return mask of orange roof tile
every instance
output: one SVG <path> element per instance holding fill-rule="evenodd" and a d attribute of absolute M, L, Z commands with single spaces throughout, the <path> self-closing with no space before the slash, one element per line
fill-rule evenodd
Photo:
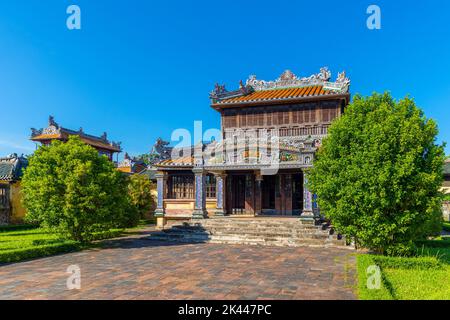
<path fill-rule="evenodd" d="M 164 160 L 157 164 L 156 166 L 161 167 L 169 166 L 172 167 L 172 166 L 179 167 L 184 167 L 188 166 L 188 167 L 193 165 L 194 161 L 193 157 L 189 156 L 185 156 L 185 157 L 176 158 L 174 159 L 170 159 Z"/>
<path fill-rule="evenodd" d="M 59 134 L 40 134 L 42 135 L 35 136 L 31 138 L 31 140 L 36 141 L 40 140 L 57 139 L 61 138 L 61 135 Z"/>
<path fill-rule="evenodd" d="M 90 139 L 83 136 L 80 136 L 80 139 L 87 144 L 92 146 L 95 147 L 104 149 L 109 150 L 120 152 L 121 151 L 119 147 L 112 146 L 111 144 L 94 139 Z"/>
<path fill-rule="evenodd" d="M 249 94 L 241 96 L 222 99 L 213 104 L 213 106 L 226 105 L 242 104 L 255 102 L 276 101 L 281 101 L 291 99 L 324 96 L 342 95 L 342 93 L 336 92 L 332 90 L 324 89 L 323 85 L 313 85 L 315 86 L 297 87 L 277 89 L 271 89 L 267 90 L 255 91 Z"/>

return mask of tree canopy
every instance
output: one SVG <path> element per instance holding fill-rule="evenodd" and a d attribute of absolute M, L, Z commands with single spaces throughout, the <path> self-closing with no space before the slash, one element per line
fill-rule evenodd
<path fill-rule="evenodd" d="M 385 254 L 408 254 L 412 252 L 415 240 L 419 240 L 440 230 L 441 212 L 441 195 L 439 191 L 443 178 L 442 169 L 444 158 L 444 147 L 436 144 L 437 126 L 433 119 L 428 119 L 409 97 L 396 102 L 389 93 L 367 97 L 355 96 L 352 103 L 348 106 L 343 115 L 331 124 L 328 137 L 324 140 L 310 173 L 309 181 L 312 191 L 318 195 L 318 202 L 322 212 L 328 217 L 339 232 L 355 240 L 358 244 Z"/>
<path fill-rule="evenodd" d="M 132 212 L 127 194 L 127 186 L 125 178 L 105 156 L 100 156 L 96 150 L 82 142 L 78 136 L 71 136 L 67 142 L 54 141 L 48 146 L 41 146 L 29 159 L 29 165 L 24 172 L 22 181 L 23 191 L 23 201 L 27 210 L 26 221 L 35 223 L 64 232 L 74 239 L 81 241 L 89 240 L 95 232 L 107 230 L 113 227 L 120 227 L 129 222 L 128 215 Z"/>

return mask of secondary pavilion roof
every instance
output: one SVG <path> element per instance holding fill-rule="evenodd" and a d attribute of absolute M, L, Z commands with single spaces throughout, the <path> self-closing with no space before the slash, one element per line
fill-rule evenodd
<path fill-rule="evenodd" d="M 81 128 L 77 131 L 69 129 L 62 127 L 54 121 L 54 117 L 50 116 L 48 126 L 49 127 L 37 130 L 38 129 L 31 128 L 32 133 L 31 138 L 32 141 L 42 142 L 56 139 L 59 140 L 66 141 L 70 135 L 75 135 L 79 136 L 82 141 L 89 145 L 93 146 L 94 148 L 108 150 L 114 152 L 121 152 L 121 147 L 119 142 L 113 142 L 108 140 L 106 132 L 101 136 L 96 136 L 85 133 Z"/>
<path fill-rule="evenodd" d="M 258 80 L 254 74 L 247 79 L 245 86 L 241 80 L 239 89 L 234 91 L 227 91 L 224 85 L 216 84 L 215 88 L 210 94 L 211 104 L 214 109 L 218 110 L 228 107 L 234 107 L 244 105 L 251 105 L 274 104 L 297 102 L 302 100 L 329 99 L 344 98 L 348 102 L 350 96 L 349 92 L 350 80 L 346 77 L 345 72 L 339 73 L 335 82 L 330 82 L 331 76 L 331 72 L 326 68 L 321 68 L 320 73 L 306 77 L 300 78 L 295 75 L 291 71 L 287 70 L 275 81 Z"/>

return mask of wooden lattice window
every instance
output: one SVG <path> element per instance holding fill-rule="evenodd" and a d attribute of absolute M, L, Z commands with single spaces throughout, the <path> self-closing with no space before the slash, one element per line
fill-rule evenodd
<path fill-rule="evenodd" d="M 244 127 L 247 126 L 248 122 L 248 116 L 245 112 L 241 114 L 240 113 L 239 120 L 239 125 L 240 127 Z"/>
<path fill-rule="evenodd" d="M 186 174 L 187 175 L 175 175 L 169 176 L 168 181 L 168 199 L 194 199 L 194 176 Z"/>
<path fill-rule="evenodd" d="M 321 119 L 322 122 L 330 122 L 334 120 L 337 116 L 337 109 L 334 107 L 324 108 L 321 111 L 322 116 Z"/>
<path fill-rule="evenodd" d="M 209 198 L 216 198 L 216 177 L 213 175 L 209 175 L 209 173 L 206 177 L 206 197 Z"/>
<path fill-rule="evenodd" d="M 9 186 L 7 185 L 0 185 L 0 207 L 7 208 L 5 207 L 9 207 Z"/>
<path fill-rule="evenodd" d="M 272 119 L 272 114 L 273 114 L 272 112 L 268 112 L 267 114 L 266 112 L 266 120 L 267 118 L 266 123 L 267 121 L 266 125 L 268 126 L 271 126 L 273 124 Z"/>
<path fill-rule="evenodd" d="M 223 118 L 224 123 L 223 124 L 225 128 L 236 127 L 237 125 L 237 116 L 235 115 L 225 115 Z"/>

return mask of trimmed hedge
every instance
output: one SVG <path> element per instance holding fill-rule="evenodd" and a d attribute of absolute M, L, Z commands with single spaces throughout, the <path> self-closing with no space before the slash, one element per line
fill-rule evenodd
<path fill-rule="evenodd" d="M 94 244 L 85 244 L 72 240 L 67 240 L 55 238 L 54 239 L 50 238 L 51 239 L 42 238 L 44 239 L 35 239 L 31 240 L 31 244 L 23 242 L 24 247 L 0 250 L 0 264 L 16 262 L 58 254 L 76 251 L 97 246 Z M 93 235 L 95 241 L 118 237 L 123 234 L 123 229 L 114 229 L 108 231 L 97 233 Z M 4 232 L 11 231 L 7 236 L 17 236 L 20 240 L 20 231 L 24 231 L 36 228 L 37 232 L 39 229 L 35 227 L 25 226 L 14 226 L 17 228 L 8 228 L 4 229 Z M 27 233 L 23 235 L 25 237 L 31 233 Z"/>
<path fill-rule="evenodd" d="M 363 255 L 358 255 L 357 259 L 358 279 L 358 298 L 362 300 L 393 300 L 394 298 L 390 291 L 389 291 L 385 281 L 382 275 L 381 285 L 379 289 L 369 289 L 367 286 L 368 276 L 367 271 L 370 265 L 378 265 L 375 261 L 373 255 L 365 254 Z"/>
<path fill-rule="evenodd" d="M 32 225 L 27 225 L 21 224 L 19 225 L 6 225 L 0 226 L 0 233 L 3 232 L 20 231 L 34 229 L 38 228 L 38 226 Z"/>
<path fill-rule="evenodd" d="M 79 250 L 85 247 L 78 243 L 74 242 L 75 243 L 62 243 L 45 245 L 35 246 L 35 247 L 11 250 L 0 252 L 0 263 L 8 263 L 15 262 L 53 255 L 61 253 L 65 253 Z"/>
<path fill-rule="evenodd" d="M 443 230 L 448 231 L 446 232 L 450 232 L 450 222 L 443 222 Z"/>
<path fill-rule="evenodd" d="M 418 254 L 424 255 L 417 257 L 391 257 L 368 254 L 358 255 L 357 259 L 358 277 L 358 295 L 360 299 L 367 300 L 385 300 L 398 299 L 399 296 L 405 298 L 405 286 L 407 286 L 411 272 L 429 275 L 426 281 L 432 281 L 436 276 L 440 276 L 448 270 L 448 265 L 446 261 L 449 255 L 448 251 L 449 241 L 444 241 L 426 241 L 427 245 L 423 247 L 422 252 L 418 251 Z M 369 289 L 367 285 L 368 276 L 367 271 L 370 265 L 379 266 L 381 273 L 381 285 L 379 289 Z M 423 297 L 412 289 L 412 293 L 407 292 L 406 297 L 412 299 Z M 422 288 L 429 290 L 424 293 L 425 297 L 430 297 L 430 283 Z M 435 247 L 444 248 L 444 250 L 431 248 L 427 243 L 434 243 Z M 421 281 L 419 276 L 415 281 Z M 439 290 L 439 294 L 444 294 Z M 395 285 L 391 284 L 394 280 Z"/>
<path fill-rule="evenodd" d="M 418 269 L 422 270 L 431 269 L 442 269 L 443 267 L 442 263 L 438 259 L 434 257 L 394 257 L 378 256 L 374 256 L 373 260 L 380 268 L 399 269 Z"/>

